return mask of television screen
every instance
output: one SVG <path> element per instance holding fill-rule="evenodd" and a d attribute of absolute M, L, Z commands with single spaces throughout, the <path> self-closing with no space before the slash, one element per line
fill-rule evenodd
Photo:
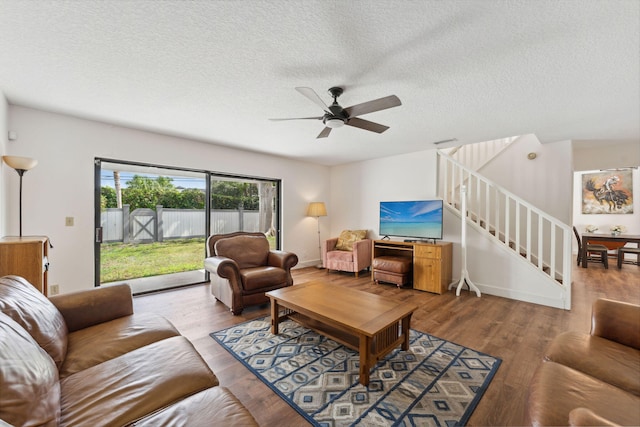
<path fill-rule="evenodd" d="M 380 202 L 380 226 L 379 234 L 382 236 L 390 236 L 405 237 L 419 239 L 442 239 L 443 229 L 443 200 L 422 200 L 420 201 L 390 201 Z"/>

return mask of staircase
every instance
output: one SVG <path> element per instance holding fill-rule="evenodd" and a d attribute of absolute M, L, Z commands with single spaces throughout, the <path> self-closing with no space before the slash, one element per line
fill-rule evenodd
<path fill-rule="evenodd" d="M 512 143 L 516 141 L 519 137 L 514 137 L 504 138 L 473 144 L 469 144 L 442 150 L 455 160 L 473 171 L 480 172 L 485 165 L 498 155 Z"/>
<path fill-rule="evenodd" d="M 438 196 L 443 199 L 446 207 L 457 216 L 465 216 L 467 224 L 490 240 L 508 250 L 513 256 L 513 262 L 525 263 L 540 274 L 541 279 L 553 284 L 562 293 L 562 304 L 564 309 L 571 309 L 571 296 L 572 240 L 570 227 L 481 175 L 473 169 L 464 165 L 443 151 L 438 149 Z M 460 209 L 460 189 L 462 185 L 466 186 L 467 202 L 467 212 L 463 214 Z M 491 159 L 472 162 L 477 168 Z"/>

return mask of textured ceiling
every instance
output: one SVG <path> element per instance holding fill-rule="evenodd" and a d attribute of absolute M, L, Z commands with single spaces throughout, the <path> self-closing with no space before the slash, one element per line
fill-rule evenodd
<path fill-rule="evenodd" d="M 446 1 L 436 0 L 306 1 L 44 1 L 0 0 L 0 88 L 10 103 L 84 117 L 122 125 L 331 165 L 433 148 L 433 142 L 457 137 L 457 145 L 535 132 L 543 143 L 569 139 L 640 139 L 640 2 L 636 0 L 572 0 Z M 350 127 L 335 129 L 327 139 L 314 139 L 324 126 L 320 121 L 271 122 L 268 118 L 321 116 L 320 108 L 294 90 L 295 86 L 310 86 L 329 104 L 328 88 L 337 85 L 346 89 L 339 101 L 345 107 L 395 93 L 403 106 L 362 116 L 391 127 L 384 134 L 377 134 Z"/>

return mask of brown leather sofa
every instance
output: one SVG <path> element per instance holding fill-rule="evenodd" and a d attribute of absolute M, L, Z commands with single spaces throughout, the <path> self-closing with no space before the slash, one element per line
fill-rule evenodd
<path fill-rule="evenodd" d="M 263 233 L 236 232 L 225 234 L 211 235 L 207 240 L 207 256 L 204 262 L 205 268 L 210 274 L 210 280 L 211 292 L 215 298 L 225 304 L 234 315 L 239 315 L 246 306 L 263 304 L 268 302 L 265 292 L 293 285 L 291 270 L 298 262 L 298 257 L 293 253 L 270 249 L 268 240 Z"/>
<path fill-rule="evenodd" d="M 181 335 L 169 321 L 160 316 L 147 313 L 135 314 L 129 285 L 104 287 L 46 298 L 25 280 L 16 276 L 0 277 L 0 425 L 28 426 L 192 426 L 211 425 L 258 426 L 252 416 L 231 392 L 219 386 L 217 378 L 189 341 Z"/>
<path fill-rule="evenodd" d="M 534 375 L 529 392 L 528 411 L 531 423 L 536 426 L 575 425 L 640 425 L 640 306 L 606 299 L 599 299 L 593 304 L 591 333 L 564 332 L 553 339 L 545 355 L 543 362 Z"/>

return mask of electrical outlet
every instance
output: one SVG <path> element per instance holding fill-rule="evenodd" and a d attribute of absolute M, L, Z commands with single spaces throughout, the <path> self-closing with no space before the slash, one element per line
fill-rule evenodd
<path fill-rule="evenodd" d="M 55 284 L 48 287 L 48 294 L 51 296 L 60 294 L 59 293 L 59 285 L 57 284 Z"/>
<path fill-rule="evenodd" d="M 66 217 L 65 220 L 65 225 L 68 226 L 74 226 L 74 217 Z"/>

